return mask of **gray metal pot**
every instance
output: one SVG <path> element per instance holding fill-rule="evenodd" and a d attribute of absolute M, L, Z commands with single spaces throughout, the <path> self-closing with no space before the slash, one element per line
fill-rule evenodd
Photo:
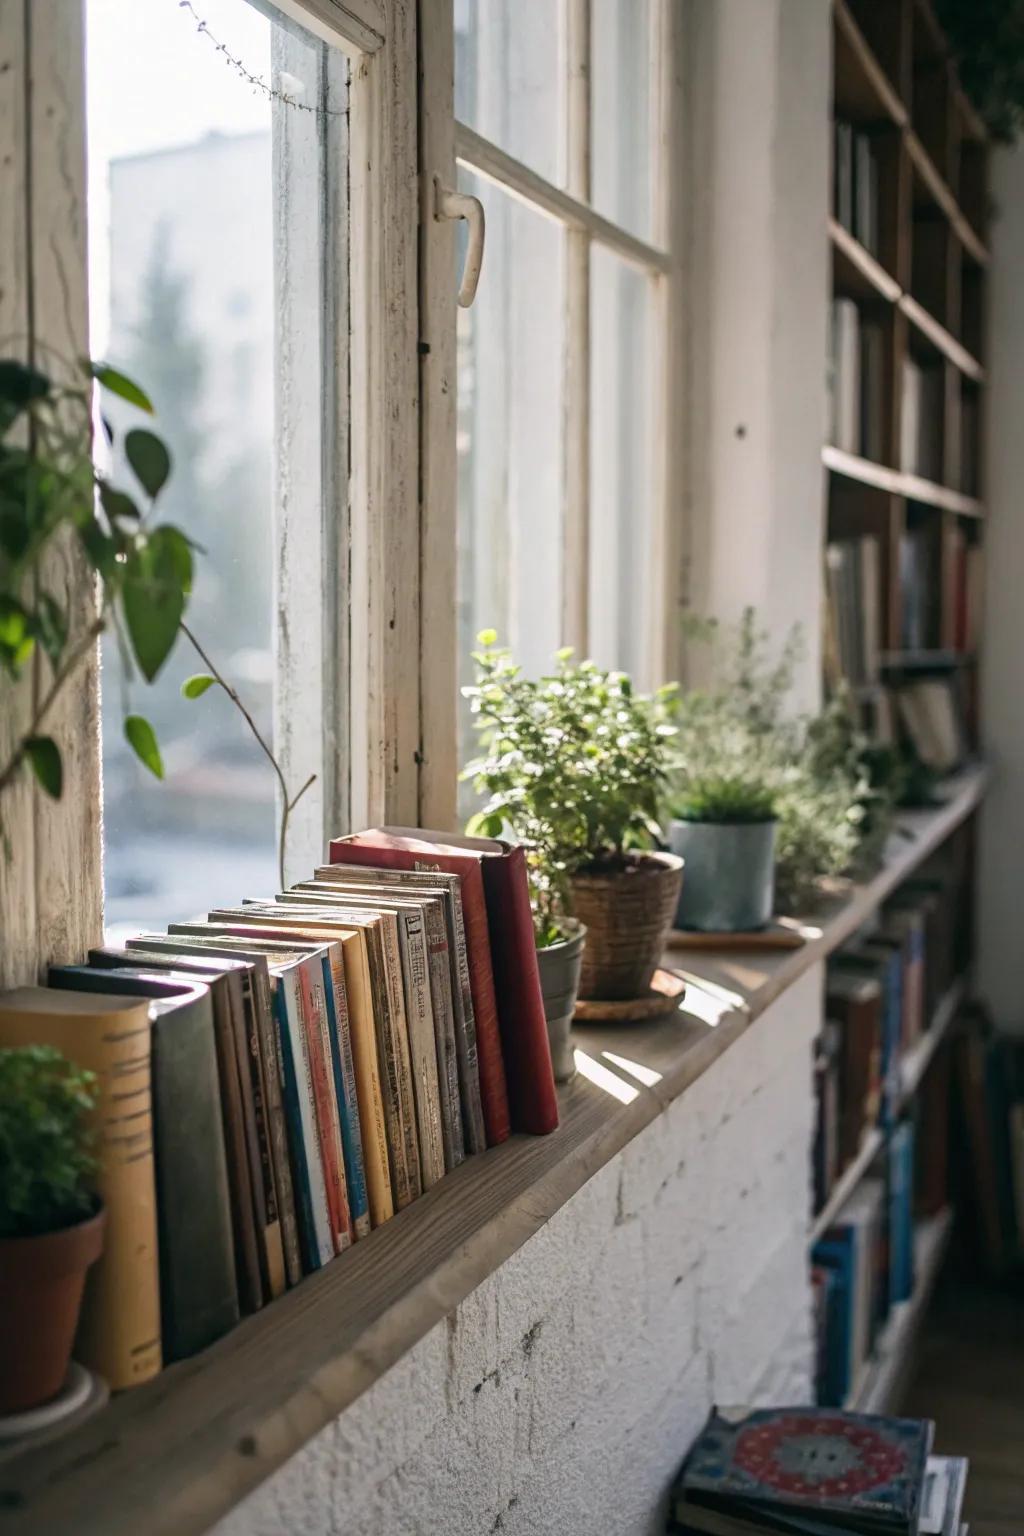
<path fill-rule="evenodd" d="M 708 932 L 738 932 L 762 929 L 773 913 L 776 821 L 735 823 L 695 822 L 674 820 L 669 824 L 668 839 L 671 850 L 685 860 L 685 877 L 676 916 L 677 927 Z"/>
<path fill-rule="evenodd" d="M 572 919 L 563 919 L 562 926 L 572 934 L 561 942 L 536 950 L 555 1079 L 559 1082 L 566 1082 L 576 1075 L 570 1033 L 577 998 L 584 946 L 587 930 L 583 925 Z"/>

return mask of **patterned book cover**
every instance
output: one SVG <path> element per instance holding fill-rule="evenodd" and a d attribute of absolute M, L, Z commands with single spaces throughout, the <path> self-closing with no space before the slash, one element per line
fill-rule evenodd
<path fill-rule="evenodd" d="M 922 1487 L 933 1428 L 927 1421 L 897 1419 L 810 1408 L 776 1408 L 763 1410 L 715 1409 L 680 1472 L 676 1495 L 750 1513 L 775 1509 L 812 1512 L 866 1531 L 914 1534 L 917 1526 Z"/>

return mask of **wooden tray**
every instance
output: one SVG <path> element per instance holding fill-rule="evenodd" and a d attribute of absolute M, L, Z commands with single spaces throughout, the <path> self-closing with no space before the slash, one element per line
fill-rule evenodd
<path fill-rule="evenodd" d="M 686 984 L 682 976 L 668 969 L 660 969 L 655 972 L 650 989 L 642 997 L 625 1000 L 577 1000 L 574 1017 L 577 1023 L 641 1022 L 675 1011 L 685 998 Z"/>
<path fill-rule="evenodd" d="M 798 926 L 785 922 L 774 921 L 763 929 L 754 931 L 713 933 L 674 929 L 670 932 L 666 941 L 667 947 L 674 949 L 750 951 L 798 949 L 804 945 L 805 939 Z"/>

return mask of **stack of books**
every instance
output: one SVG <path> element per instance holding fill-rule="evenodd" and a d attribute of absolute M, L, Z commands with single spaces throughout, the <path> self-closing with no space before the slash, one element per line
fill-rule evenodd
<path fill-rule="evenodd" d="M 92 1292 L 114 1297 L 86 1363 L 117 1389 L 136 1384 L 168 1362 L 193 1353 L 382 1226 L 462 1163 L 518 1131 L 542 1135 L 557 1128 L 558 1114 L 522 848 L 407 829 L 378 829 L 333 842 L 330 863 L 294 887 L 90 953 L 88 965 L 52 966 L 48 985 L 0 997 L 0 1044 L 50 1043 L 101 1072 L 113 1014 L 136 1002 L 127 1023 L 150 1048 L 151 1070 L 138 1105 L 139 1156 L 125 1166 L 104 1143 L 100 1178 L 111 1234 Z"/>
<path fill-rule="evenodd" d="M 761 1532 L 790 1533 L 794 1536 L 835 1536 L 839 1533 L 863 1533 L 867 1536 L 966 1536 L 962 1516 L 968 1470 L 966 1458 L 930 1455 L 935 1427 L 928 1421 L 859 1415 L 812 1408 L 714 1409 L 673 1484 L 668 1531 L 705 1536 L 757 1536 Z"/>

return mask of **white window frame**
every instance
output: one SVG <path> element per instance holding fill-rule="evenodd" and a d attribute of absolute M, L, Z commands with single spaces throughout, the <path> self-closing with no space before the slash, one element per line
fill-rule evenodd
<path fill-rule="evenodd" d="M 590 110 L 591 0 L 552 0 L 552 33 L 561 28 L 566 41 L 566 189 L 549 181 L 454 117 L 454 0 L 420 0 L 421 346 L 421 485 L 420 697 L 421 747 L 419 814 L 421 825 L 456 825 L 457 747 L 455 349 L 454 251 L 452 225 L 434 218 L 434 185 L 454 187 L 458 162 L 560 224 L 567 231 L 566 318 L 564 529 L 562 615 L 563 641 L 585 654 L 589 646 L 590 500 L 590 248 L 597 242 L 648 274 L 653 302 L 650 395 L 656 413 L 651 425 L 655 536 L 647 567 L 654 574 L 645 619 L 643 683 L 649 685 L 675 673 L 679 656 L 679 614 L 684 592 L 682 522 L 685 515 L 681 442 L 685 387 L 682 293 L 683 249 L 683 7 L 679 0 L 654 0 L 648 46 L 652 72 L 652 237 L 648 243 L 596 211 L 590 199 Z M 481 283 L 488 281 L 486 248 Z"/>

